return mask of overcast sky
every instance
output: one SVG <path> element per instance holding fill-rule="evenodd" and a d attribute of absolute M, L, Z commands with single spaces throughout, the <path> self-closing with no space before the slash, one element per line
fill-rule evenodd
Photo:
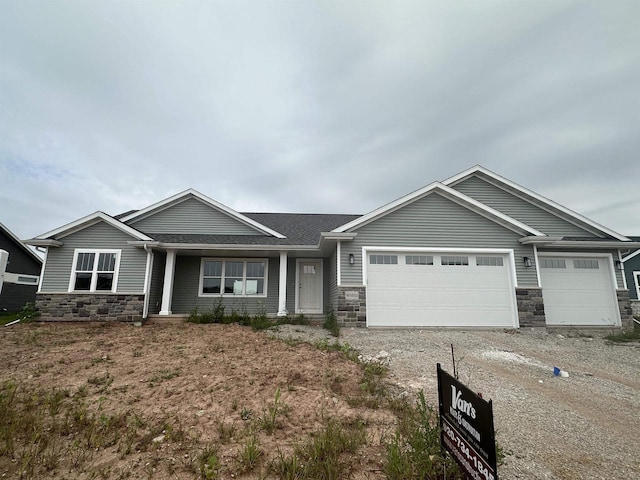
<path fill-rule="evenodd" d="M 626 235 L 640 235 L 640 1 L 397 1 L 255 1 L 130 1 L 108 2 L 0 0 L 0 221 L 22 238 L 33 237 L 98 210 L 111 214 L 145 206 L 191 187 L 239 211 L 364 213 L 416 189 L 479 164 Z"/>

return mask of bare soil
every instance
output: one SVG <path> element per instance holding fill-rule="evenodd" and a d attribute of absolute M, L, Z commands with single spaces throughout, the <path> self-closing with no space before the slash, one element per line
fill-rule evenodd
<path fill-rule="evenodd" d="M 362 407 L 351 401 L 361 393 L 362 366 L 346 359 L 338 352 L 322 351 L 309 344 L 287 343 L 236 325 L 150 324 L 140 327 L 117 323 L 63 324 L 34 323 L 1 328 L 0 333 L 0 383 L 12 381 L 27 390 L 40 391 L 63 389 L 69 397 L 83 393 L 91 410 L 111 415 L 120 412 L 135 412 L 143 421 L 144 434 L 129 453 L 113 445 L 84 454 L 84 462 L 77 462 L 69 446 L 62 450 L 61 457 L 49 471 L 40 470 L 34 478 L 200 478 L 198 458 L 210 446 L 217 448 L 220 464 L 218 478 L 263 478 L 271 462 L 281 453 L 286 454 L 333 418 L 345 422 L 364 422 L 371 442 L 349 460 L 349 474 L 356 478 L 383 478 L 380 468 L 383 454 L 379 439 L 393 429 L 394 417 L 388 410 Z M 256 467 L 244 472 L 239 459 L 240 451 L 256 429 L 262 454 Z M 258 421 L 274 405 L 277 388 L 281 393 L 276 427 L 272 434 L 257 428 Z M 0 477 L 17 478 L 20 474 L 20 459 L 0 456 Z"/>

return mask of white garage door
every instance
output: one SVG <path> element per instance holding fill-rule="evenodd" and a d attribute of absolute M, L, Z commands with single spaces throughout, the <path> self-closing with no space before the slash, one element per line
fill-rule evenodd
<path fill-rule="evenodd" d="M 508 254 L 447 253 L 380 252 L 371 251 L 367 256 L 367 326 L 423 327 L 517 327 L 517 322 L 514 283 L 512 279 L 510 258 Z"/>
<path fill-rule="evenodd" d="M 546 321 L 548 326 L 608 326 L 620 324 L 617 306 L 616 294 L 608 257 L 539 256 L 539 261 L 541 282 L 543 293 Z"/>

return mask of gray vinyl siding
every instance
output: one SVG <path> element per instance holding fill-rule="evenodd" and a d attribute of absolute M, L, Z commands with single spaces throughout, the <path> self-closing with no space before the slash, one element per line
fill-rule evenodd
<path fill-rule="evenodd" d="M 120 265 L 117 284 L 117 293 L 143 293 L 145 280 L 147 253 L 143 249 L 131 246 L 126 243 L 135 239 L 129 235 L 103 222 L 96 224 L 59 239 L 64 243 L 61 247 L 49 247 L 44 272 L 41 293 L 67 292 L 73 265 L 74 252 L 76 248 L 91 249 L 121 249 Z"/>
<path fill-rule="evenodd" d="M 199 310 L 212 309 L 220 297 L 198 297 L 199 288 L 201 257 L 193 256 L 185 256 L 177 255 L 176 262 L 171 313 L 178 314 L 188 314 L 197 306 Z M 267 297 L 222 297 L 222 301 L 225 308 L 225 312 L 230 314 L 232 310 L 240 312 L 245 308 L 249 314 L 254 314 L 263 309 L 269 314 L 274 314 L 278 312 L 279 266 L 279 257 L 268 258 L 267 287 Z"/>
<path fill-rule="evenodd" d="M 638 294 L 635 283 L 633 275 L 634 270 L 636 272 L 640 271 L 640 253 L 634 257 L 628 260 L 624 265 L 627 284 L 629 290 L 629 294 L 631 299 L 638 299 Z"/>
<path fill-rule="evenodd" d="M 595 232 L 584 229 L 557 216 L 492 184 L 487 182 L 480 178 L 473 176 L 453 186 L 454 189 L 523 223 L 550 236 L 593 236 Z"/>
<path fill-rule="evenodd" d="M 178 203 L 147 217 L 126 223 L 137 229 L 146 233 L 201 234 L 252 235 L 260 235 L 259 231 L 216 209 L 209 206 L 194 198 L 190 198 L 182 202 Z"/>
<path fill-rule="evenodd" d="M 341 267 L 342 285 L 362 285 L 362 246 L 412 247 L 457 248 L 491 248 L 514 249 L 518 286 L 538 286 L 535 268 L 523 266 L 523 256 L 533 258 L 533 247 L 521 245 L 517 240 L 523 236 L 434 193 L 401 208 L 379 219 L 354 230 L 357 234 L 356 238 L 349 242 L 342 242 L 341 253 Z M 351 252 L 355 257 L 355 265 L 349 265 L 348 259 Z"/>
<path fill-rule="evenodd" d="M 166 253 L 157 251 L 154 253 L 151 278 L 151 282 L 149 296 L 149 314 L 158 314 L 160 310 L 161 306 L 166 258 Z"/>

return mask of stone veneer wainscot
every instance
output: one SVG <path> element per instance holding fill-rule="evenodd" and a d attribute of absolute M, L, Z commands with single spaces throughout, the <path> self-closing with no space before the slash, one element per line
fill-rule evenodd
<path fill-rule="evenodd" d="M 338 302 L 336 311 L 336 315 L 339 325 L 346 327 L 366 327 L 366 287 L 362 286 L 342 286 L 338 288 Z"/>
<path fill-rule="evenodd" d="M 40 320 L 51 321 L 141 321 L 144 307 L 144 295 L 118 294 L 37 294 L 36 299 L 36 308 L 41 312 Z"/>

